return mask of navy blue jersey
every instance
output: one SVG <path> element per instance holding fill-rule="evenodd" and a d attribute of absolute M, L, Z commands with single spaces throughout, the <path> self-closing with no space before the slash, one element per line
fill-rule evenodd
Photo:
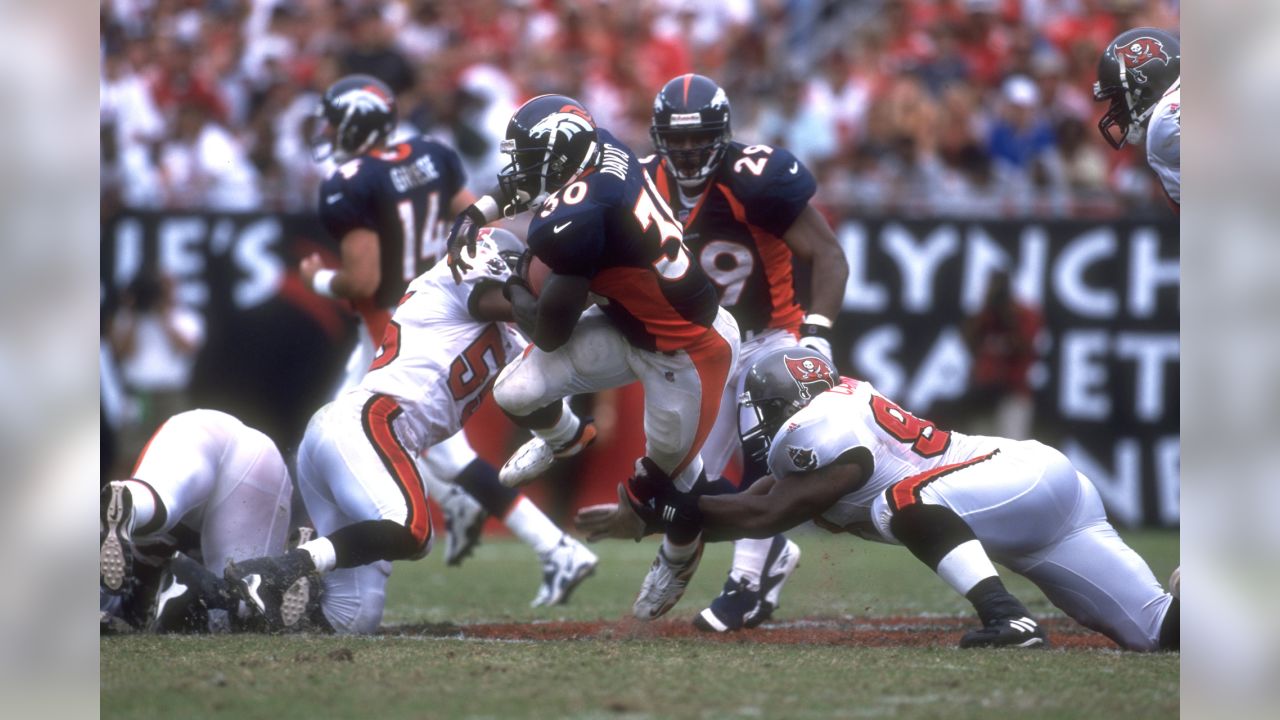
<path fill-rule="evenodd" d="M 329 233 L 339 241 L 351 231 L 360 228 L 374 231 L 379 237 L 381 282 L 373 297 L 373 305 L 382 310 L 393 308 L 402 296 L 409 282 L 432 267 L 437 259 L 445 254 L 446 224 L 451 218 L 449 208 L 454 195 L 465 186 L 466 177 L 457 152 L 428 137 L 417 137 L 379 151 L 370 152 L 342 164 L 320 187 L 319 210 L 321 219 Z"/>
<path fill-rule="evenodd" d="M 590 291 L 606 300 L 600 306 L 632 344 L 645 350 L 672 351 L 689 347 L 712 326 L 719 308 L 716 290 L 701 268 L 693 262 L 682 240 L 682 229 L 631 151 L 605 130 L 598 130 L 602 153 L 601 162 L 548 198 L 529 224 L 528 243 L 534 254 L 558 274 L 590 278 Z"/>
<path fill-rule="evenodd" d="M 648 156 L 642 163 L 655 185 L 683 225 L 685 243 L 719 291 L 721 304 L 733 314 L 742 332 L 779 328 L 797 330 L 804 313 L 795 298 L 791 251 L 782 238 L 808 204 L 817 189 L 814 177 L 791 153 L 782 148 L 733 142 L 701 195 L 691 207 L 682 203 L 677 183 L 660 155 Z"/>

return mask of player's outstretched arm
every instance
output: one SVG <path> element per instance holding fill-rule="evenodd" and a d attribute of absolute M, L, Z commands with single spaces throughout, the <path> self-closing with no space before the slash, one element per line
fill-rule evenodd
<path fill-rule="evenodd" d="M 801 343 L 831 357 L 830 334 L 833 323 L 841 308 L 848 278 L 848 262 L 832 229 L 823 215 L 811 205 L 807 205 L 783 236 L 796 258 L 809 267 L 811 280 L 811 297 L 807 308 L 808 314 L 803 322 Z"/>
<path fill-rule="evenodd" d="M 474 319 L 480 322 L 509 322 L 514 320 L 512 304 L 504 295 L 504 284 L 496 282 L 487 282 L 476 289 L 472 294 L 469 303 L 469 312 Z"/>
<path fill-rule="evenodd" d="M 840 463 L 803 473 L 794 473 L 773 482 L 767 493 L 750 492 L 727 495 L 711 495 L 698 497 L 698 510 L 701 516 L 704 538 L 710 542 L 745 538 L 767 538 L 792 528 L 822 513 L 841 497 L 857 489 L 865 481 L 862 466 L 849 463 Z"/>

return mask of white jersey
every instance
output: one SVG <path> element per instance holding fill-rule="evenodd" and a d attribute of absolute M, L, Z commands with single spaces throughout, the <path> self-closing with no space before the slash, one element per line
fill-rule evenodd
<path fill-rule="evenodd" d="M 1124 544 L 1107 521 L 1102 502 L 1091 482 L 1059 451 L 1035 441 L 1019 441 L 949 432 L 911 415 L 878 393 L 870 384 L 843 377 L 841 384 L 816 396 L 774 437 L 768 461 L 775 477 L 815 469 L 837 462 L 853 462 L 866 469 L 866 483 L 839 499 L 814 522 L 827 530 L 851 532 L 866 539 L 896 543 L 892 518 L 915 503 L 947 507 L 966 523 L 991 559 L 1031 580 L 1057 607 L 1082 624 L 1103 633 L 1125 648 L 1147 651 L 1159 648 L 1164 617 L 1172 602 L 1141 558 Z M 804 482 L 803 476 L 786 482 Z"/>
<path fill-rule="evenodd" d="M 441 263 L 412 281 L 391 319 L 383 343 L 359 386 L 343 395 L 357 400 L 372 393 L 394 397 L 410 418 L 419 450 L 439 442 L 458 432 L 481 401 L 500 370 L 523 350 L 526 342 L 508 323 L 482 323 L 473 316 L 471 304 L 483 287 L 505 283 L 511 272 L 492 239 L 483 237 L 478 241 L 476 256 L 468 260 L 472 267 L 456 285 L 447 263 Z"/>
<path fill-rule="evenodd" d="M 1147 152 L 1149 164 L 1159 177 L 1168 196 L 1176 204 L 1180 205 L 1180 77 L 1166 92 L 1154 109 L 1147 130 Z"/>
<path fill-rule="evenodd" d="M 835 388 L 818 394 L 809 405 L 795 414 L 772 440 L 769 457 L 769 470 L 774 477 L 781 478 L 791 473 L 811 471 L 845 458 L 863 466 L 870 476 L 859 489 L 842 497 L 822 514 L 820 524 L 830 524 L 827 529 L 844 529 L 869 539 L 883 540 L 872 526 L 872 505 L 888 488 L 901 480 L 969 461 L 993 451 L 1006 441 L 1000 438 L 967 435 L 938 428 L 928 421 L 914 417 L 879 393 L 870 383 L 845 377 Z"/>

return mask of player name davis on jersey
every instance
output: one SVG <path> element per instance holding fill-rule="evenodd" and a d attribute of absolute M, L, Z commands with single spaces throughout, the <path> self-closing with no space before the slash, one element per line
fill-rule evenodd
<path fill-rule="evenodd" d="M 625 180 L 628 166 L 628 157 L 626 153 L 613 145 L 604 143 L 601 154 L 600 172 L 613 175 L 621 180 Z"/>

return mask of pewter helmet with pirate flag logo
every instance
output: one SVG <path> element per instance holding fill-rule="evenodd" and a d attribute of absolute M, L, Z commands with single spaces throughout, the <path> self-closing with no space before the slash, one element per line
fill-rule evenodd
<path fill-rule="evenodd" d="M 748 371 L 738 405 L 753 409 L 758 424 L 751 428 L 741 428 L 744 452 L 750 459 L 767 459 L 770 443 L 784 423 L 794 414 L 809 404 L 815 396 L 836 386 L 841 381 L 830 360 L 820 353 L 808 348 L 799 346 L 776 350 L 765 355 L 755 362 Z"/>
<path fill-rule="evenodd" d="M 1109 101 L 1110 105 L 1098 124 L 1099 131 L 1113 148 L 1118 149 L 1127 143 L 1136 144 L 1143 139 L 1147 123 L 1155 107 L 1165 93 L 1180 77 L 1180 45 L 1178 39 L 1168 32 L 1154 28 L 1136 28 L 1120 34 L 1108 45 L 1100 58 L 1093 93 L 1096 101 Z"/>

